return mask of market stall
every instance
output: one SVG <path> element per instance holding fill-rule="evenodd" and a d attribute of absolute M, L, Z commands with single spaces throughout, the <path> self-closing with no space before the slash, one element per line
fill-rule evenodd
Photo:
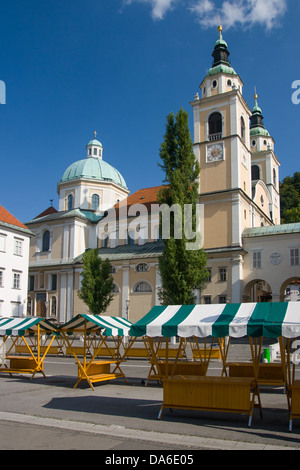
<path fill-rule="evenodd" d="M 66 343 L 68 350 L 74 355 L 78 368 L 78 379 L 74 387 L 75 389 L 82 380 L 86 380 L 94 391 L 93 383 L 110 380 L 121 377 L 127 380 L 120 366 L 122 361 L 121 354 L 121 348 L 124 348 L 123 340 L 127 337 L 132 324 L 124 318 L 86 314 L 79 314 L 68 322 L 59 328 L 59 332 L 63 337 Z M 78 346 L 74 345 L 73 339 L 77 335 L 82 335 L 83 339 L 83 346 L 80 346 L 80 354 L 78 354 Z M 107 344 L 108 338 L 113 342 L 113 347 Z M 109 355 L 108 359 L 98 358 L 103 355 Z M 82 360 L 79 359 L 78 355 L 83 355 Z"/>
<path fill-rule="evenodd" d="M 173 336 L 177 336 L 182 339 L 193 338 L 196 342 L 200 339 L 211 338 L 211 344 L 218 342 L 223 363 L 222 377 L 207 377 L 207 373 L 202 375 L 176 374 L 176 367 L 168 367 L 167 360 L 165 366 L 167 372 L 162 380 L 164 393 L 163 402 L 159 415 L 160 417 L 164 408 L 188 408 L 204 410 L 226 411 L 244 413 L 249 412 L 249 427 L 252 422 L 253 407 L 258 406 L 262 417 L 262 410 L 259 390 L 260 358 L 262 343 L 262 338 L 278 338 L 281 352 L 281 361 L 280 365 L 283 378 L 282 382 L 286 385 L 288 406 L 290 417 L 290 430 L 293 417 L 300 416 L 296 403 L 295 394 L 300 390 L 295 379 L 295 368 L 291 361 L 291 340 L 300 336 L 300 305 L 295 302 L 284 303 L 261 303 L 227 304 L 182 306 L 156 306 L 144 317 L 130 328 L 130 335 L 150 339 L 162 337 L 169 338 Z M 227 363 L 228 351 L 230 344 L 230 338 L 241 338 L 248 337 L 252 356 L 252 362 L 246 364 L 251 367 L 245 373 L 245 363 L 238 363 L 234 373 L 230 374 Z M 272 376 L 272 364 L 265 364 L 265 370 L 269 365 L 268 377 L 271 382 L 277 378 Z"/>
<path fill-rule="evenodd" d="M 0 334 L 1 342 L 0 373 L 19 374 L 31 374 L 32 379 L 36 373 L 40 373 L 45 377 L 43 366 L 44 360 L 55 338 L 56 332 L 56 327 L 49 321 L 44 318 L 36 317 L 30 317 L 20 318 L 11 317 L 7 318 L 0 318 Z M 25 356 L 17 355 L 15 350 L 17 344 L 20 345 L 20 340 L 24 348 Z M 45 336 L 49 339 L 48 343 L 46 347 L 42 349 L 42 343 Z"/>

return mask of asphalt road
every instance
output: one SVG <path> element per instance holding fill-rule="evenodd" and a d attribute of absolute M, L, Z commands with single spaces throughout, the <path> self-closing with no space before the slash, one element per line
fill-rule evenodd
<path fill-rule="evenodd" d="M 261 387 L 261 398 L 263 409 L 263 419 L 260 418 L 258 410 L 254 410 L 252 427 L 248 429 L 248 416 L 239 414 L 186 410 L 164 410 L 162 418 L 157 420 L 158 414 L 163 396 L 162 387 L 154 381 L 146 387 L 143 383 L 148 374 L 149 364 L 144 360 L 129 360 L 121 366 L 129 383 L 122 379 L 96 384 L 94 391 L 83 381 L 75 390 L 73 387 L 77 379 L 77 369 L 74 358 L 48 356 L 44 368 L 47 378 L 38 375 L 32 380 L 25 376 L 0 374 L 0 449 L 5 450 L 76 450 L 101 450 L 102 459 L 114 457 L 125 452 L 129 456 L 139 455 L 141 451 L 147 451 L 155 456 L 163 452 L 194 456 L 194 463 L 198 450 L 300 450 L 300 420 L 294 420 L 293 433 L 288 431 L 288 418 L 287 401 L 282 387 Z M 209 375 L 221 375 L 221 364 L 217 359 L 210 363 Z M 245 344 L 235 346 L 235 353 L 239 358 L 244 354 Z M 297 367 L 297 377 L 300 378 L 300 371 Z M 134 462 L 128 462 L 135 468 Z"/>

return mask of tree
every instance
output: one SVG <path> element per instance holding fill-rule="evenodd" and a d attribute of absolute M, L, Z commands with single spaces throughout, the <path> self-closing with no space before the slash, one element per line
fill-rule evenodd
<path fill-rule="evenodd" d="M 112 291 L 114 286 L 114 281 L 111 272 L 111 262 L 107 259 L 102 261 L 98 254 L 98 249 L 89 249 L 83 255 L 83 267 L 81 288 L 77 295 L 85 302 L 91 314 L 98 315 L 105 312 L 113 297 Z"/>
<path fill-rule="evenodd" d="M 285 177 L 280 185 L 281 214 L 281 218 L 283 223 L 287 223 L 300 222 L 300 172 L 295 172 L 293 176 L 289 176 Z"/>
<path fill-rule="evenodd" d="M 187 205 L 192 208 L 191 219 L 192 234 L 196 232 L 196 206 L 199 201 L 199 185 L 198 180 L 200 172 L 200 167 L 193 151 L 193 145 L 188 125 L 188 113 L 181 109 L 175 116 L 171 112 L 167 117 L 166 132 L 160 148 L 160 157 L 163 163 L 159 165 L 165 173 L 165 181 L 166 185 L 158 194 L 159 205 L 166 204 L 170 209 L 174 204 L 180 208 L 181 214 L 170 212 L 170 236 L 166 238 L 162 237 L 164 247 L 163 252 L 159 259 L 159 266 L 162 283 L 162 287 L 159 291 L 159 298 L 164 305 L 182 305 L 195 304 L 196 300 L 195 290 L 203 287 L 208 275 L 206 268 L 207 257 L 203 249 L 188 249 L 189 238 L 184 225 L 184 215 Z M 162 230 L 163 215 L 161 215 L 160 228 Z M 181 224 L 179 232 L 178 237 L 178 224 Z"/>

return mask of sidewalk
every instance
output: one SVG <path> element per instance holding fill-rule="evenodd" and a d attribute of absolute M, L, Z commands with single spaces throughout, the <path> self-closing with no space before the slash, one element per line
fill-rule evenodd
<path fill-rule="evenodd" d="M 74 421 L 25 415 L 9 412 L 0 412 L 0 429 L 1 441 L 0 448 L 4 451 L 3 442 L 3 433 L 7 431 L 7 427 L 1 428 L 2 424 L 10 423 L 26 425 L 26 434 L 33 432 L 35 427 L 60 430 L 64 432 L 61 435 L 64 441 L 62 448 L 66 447 L 66 435 L 70 434 L 73 449 L 77 447 L 74 441 L 74 431 L 76 434 L 76 438 L 80 443 L 79 447 L 83 445 L 84 438 L 84 434 L 88 435 L 85 449 L 90 449 L 95 448 L 91 441 L 91 435 L 96 436 L 106 437 L 105 446 L 98 440 L 96 445 L 102 444 L 99 450 L 106 450 L 111 449 L 110 445 L 115 445 L 115 441 L 121 440 L 126 442 L 125 448 L 133 450 L 139 447 L 139 449 L 172 450 L 249 450 L 297 450 L 297 448 L 290 446 L 240 442 L 195 436 L 137 430 L 115 425 L 106 426 L 92 423 Z M 49 448 L 53 446 L 47 437 L 42 437 L 47 440 Z M 12 447 L 12 439 L 8 437 L 8 441 L 10 445 L 7 449 Z M 41 440 L 41 429 L 36 431 Z M 39 448 L 36 438 L 34 448 Z M 15 436 L 15 427 L 11 430 Z M 30 442 L 32 447 L 32 437 L 30 437 Z M 17 441 L 15 441 L 17 446 L 21 444 Z M 46 448 L 44 443 L 42 448 Z"/>
<path fill-rule="evenodd" d="M 263 409 L 263 419 L 260 419 L 259 410 L 254 410 L 252 427 L 248 429 L 248 416 L 238 414 L 188 410 L 164 410 L 161 420 L 156 420 L 162 402 L 163 392 L 162 387 L 155 382 L 151 382 L 146 388 L 143 384 L 150 368 L 147 360 L 128 360 L 122 366 L 128 380 L 128 385 L 122 378 L 108 382 L 95 385 L 95 392 L 85 383 L 81 383 L 75 390 L 73 387 L 77 380 L 77 369 L 74 358 L 48 356 L 45 363 L 45 372 L 48 378 L 37 376 L 32 380 L 24 376 L 16 376 L 1 375 L 0 414 L 0 448 L 7 444 L 9 449 L 15 449 L 21 442 L 17 437 L 16 431 L 21 429 L 24 443 L 28 440 L 32 443 L 30 448 L 39 448 L 39 441 L 45 443 L 51 448 L 62 445 L 72 449 L 85 445 L 88 450 L 93 443 L 106 449 L 166 449 L 262 450 L 281 450 L 300 449 L 300 420 L 295 420 L 292 433 L 288 432 L 288 418 L 287 401 L 282 387 L 261 387 L 261 397 Z M 232 345 L 233 356 L 249 359 L 249 354 L 243 345 Z M 222 363 L 217 360 L 212 360 L 209 369 L 209 375 L 221 375 Z M 300 376 L 300 368 L 295 373 Z"/>

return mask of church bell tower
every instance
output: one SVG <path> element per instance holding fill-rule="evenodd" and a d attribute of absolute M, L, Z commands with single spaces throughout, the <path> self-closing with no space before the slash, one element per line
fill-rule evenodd
<path fill-rule="evenodd" d="M 229 60 L 230 53 L 227 44 L 222 35 L 222 26 L 218 26 L 219 37 L 214 46 L 212 66 L 200 85 L 201 97 L 197 94 L 192 102 L 194 122 L 194 152 L 200 163 L 200 201 L 204 206 L 204 249 L 217 249 L 227 247 L 242 247 L 242 233 L 244 228 L 254 226 L 256 218 L 266 224 L 271 223 L 270 214 L 259 211 L 253 206 L 252 196 L 250 122 L 252 114 L 243 96 L 243 81 L 233 68 Z"/>

